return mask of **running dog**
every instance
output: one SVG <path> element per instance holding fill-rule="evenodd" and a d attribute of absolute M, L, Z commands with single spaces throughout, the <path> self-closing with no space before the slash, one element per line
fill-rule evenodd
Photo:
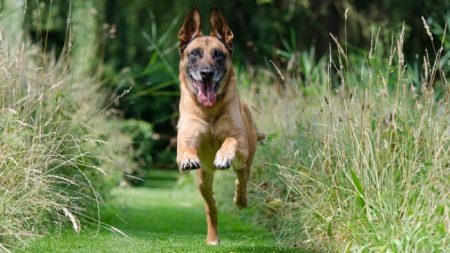
<path fill-rule="evenodd" d="M 202 35 L 199 8 L 194 8 L 187 16 L 178 34 L 180 59 L 179 70 L 180 90 L 179 117 L 177 140 L 177 163 L 180 171 L 197 170 L 197 181 L 200 192 L 206 203 L 207 238 L 206 243 L 212 245 L 219 245 L 219 239 L 217 225 L 217 209 L 212 190 L 215 171 L 227 169 L 233 167 L 236 174 L 234 202 L 237 207 L 242 208 L 247 207 L 246 189 L 252 162 L 256 148 L 257 141 L 263 139 L 265 135 L 258 133 L 254 124 L 247 104 L 242 102 L 236 89 L 236 80 L 232 66 L 233 40 L 234 36 L 222 14 L 216 8 L 212 9 L 210 17 L 211 35 Z"/>

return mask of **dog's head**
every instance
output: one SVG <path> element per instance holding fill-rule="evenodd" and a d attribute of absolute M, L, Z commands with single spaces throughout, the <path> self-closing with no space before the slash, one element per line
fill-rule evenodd
<path fill-rule="evenodd" d="M 227 84 L 231 66 L 232 46 L 233 34 L 224 18 L 218 9 L 214 8 L 211 13 L 210 20 L 211 32 L 209 36 L 203 36 L 201 31 L 200 14 L 198 9 L 194 8 L 187 16 L 178 34 L 179 42 L 179 49 L 181 57 L 180 66 L 180 71 L 183 71 L 186 78 L 186 85 L 189 91 L 196 96 L 198 102 L 205 107 L 212 107 L 225 90 Z"/>

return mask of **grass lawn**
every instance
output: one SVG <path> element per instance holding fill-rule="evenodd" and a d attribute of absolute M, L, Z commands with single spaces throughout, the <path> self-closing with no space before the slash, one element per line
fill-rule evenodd
<path fill-rule="evenodd" d="M 302 252 L 297 249 L 284 249 L 278 248 L 271 232 L 266 230 L 256 228 L 242 220 L 236 214 L 224 213 L 219 213 L 219 230 L 221 238 L 221 245 L 217 247 L 205 245 L 205 239 L 206 227 L 202 201 L 199 194 L 190 185 L 183 187 L 175 187 L 177 174 L 170 172 L 157 172 L 152 174 L 146 187 L 132 188 L 118 188 L 113 191 L 113 200 L 104 208 L 103 217 L 104 222 L 117 228 L 126 233 L 128 237 L 103 229 L 97 233 L 96 228 L 85 228 L 78 235 L 68 228 L 57 236 L 49 236 L 35 240 L 25 250 L 29 252 L 209 252 Z"/>

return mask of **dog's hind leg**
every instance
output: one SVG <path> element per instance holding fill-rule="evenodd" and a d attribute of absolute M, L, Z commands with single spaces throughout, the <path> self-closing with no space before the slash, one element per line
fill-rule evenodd
<path fill-rule="evenodd" d="M 233 201 L 235 204 L 239 209 L 246 208 L 247 206 L 247 186 L 251 171 L 251 167 L 253 160 L 255 149 L 250 149 L 249 156 L 246 161 L 244 167 L 240 169 L 234 169 L 237 179 L 236 177 L 235 184 L 235 192 L 234 196 Z"/>
<path fill-rule="evenodd" d="M 237 178 L 235 181 L 235 192 L 233 200 L 236 206 L 240 209 L 247 207 L 247 184 L 250 174 L 250 167 L 245 167 L 243 168 L 235 171 Z"/>
<path fill-rule="evenodd" d="M 206 172 L 202 169 L 197 171 L 197 181 L 199 189 L 206 203 L 205 209 L 207 226 L 207 237 L 206 242 L 210 245 L 219 245 L 219 239 L 217 229 L 218 220 L 217 217 L 217 209 L 212 189 L 213 185 L 214 173 Z"/>

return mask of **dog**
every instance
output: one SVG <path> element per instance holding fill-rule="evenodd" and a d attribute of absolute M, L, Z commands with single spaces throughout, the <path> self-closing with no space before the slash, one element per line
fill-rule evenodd
<path fill-rule="evenodd" d="M 247 206 L 246 190 L 257 142 L 264 138 L 264 134 L 258 132 L 253 122 L 249 108 L 240 98 L 236 88 L 236 80 L 232 65 L 233 48 L 232 43 L 234 35 L 224 17 L 217 8 L 213 8 L 210 15 L 210 35 L 202 35 L 200 13 L 198 8 L 193 8 L 186 17 L 178 34 L 180 59 L 179 68 L 180 91 L 179 114 L 177 141 L 177 156 L 176 161 L 181 172 L 192 170 L 197 170 L 197 182 L 199 190 L 206 203 L 205 209 L 207 225 L 207 244 L 214 245 L 219 245 L 217 210 L 212 188 L 215 171 L 227 169 L 232 166 L 236 175 L 234 201 L 236 207 L 243 208 Z"/>

